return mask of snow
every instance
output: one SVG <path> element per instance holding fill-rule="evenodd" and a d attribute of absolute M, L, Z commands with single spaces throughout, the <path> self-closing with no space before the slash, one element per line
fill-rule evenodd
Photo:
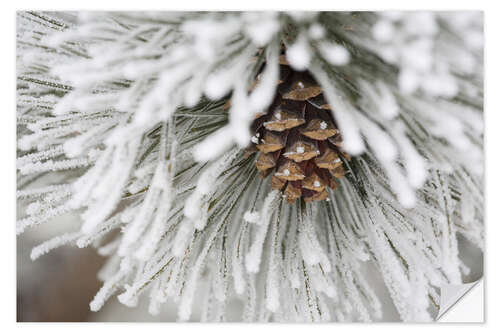
<path fill-rule="evenodd" d="M 118 282 L 123 279 L 131 268 L 128 263 L 124 264 L 124 260 L 126 263 L 126 259 L 123 260 L 120 269 L 115 275 L 106 280 L 101 288 L 97 293 L 92 301 L 91 300 L 90 307 L 91 311 L 99 311 L 109 297 L 116 291 Z"/>
<path fill-rule="evenodd" d="M 324 27 L 321 25 L 317 23 L 313 23 L 309 28 L 309 36 L 313 39 L 320 39 L 324 38 L 326 33 Z"/>
<path fill-rule="evenodd" d="M 248 222 L 251 223 L 258 224 L 260 220 L 260 216 L 259 212 L 254 212 L 249 211 L 245 212 L 243 219 Z"/>
<path fill-rule="evenodd" d="M 389 21 L 383 20 L 379 20 L 375 25 L 373 28 L 372 32 L 375 39 L 381 42 L 388 42 L 393 38 L 394 34 L 394 28 L 393 24 Z"/>
<path fill-rule="evenodd" d="M 224 127 L 219 130 L 208 138 L 196 146 L 193 152 L 193 155 L 198 162 L 205 162 L 209 161 L 218 156 L 229 149 L 233 144 L 232 140 L 230 139 L 232 136 L 232 129 L 228 127 Z"/>
<path fill-rule="evenodd" d="M 307 69 L 310 63 L 311 59 L 311 52 L 308 43 L 307 39 L 304 35 L 300 35 L 297 39 L 294 44 L 293 44 L 287 49 L 286 54 L 287 59 L 292 67 L 296 70 L 301 71 Z"/>
<path fill-rule="evenodd" d="M 299 217 L 299 246 L 301 253 L 302 257 L 308 266 L 313 266 L 321 263 L 322 268 L 325 272 L 329 272 L 331 270 L 331 266 L 330 261 L 321 246 L 315 234 L 314 228 L 312 222 L 312 213 L 308 211 L 307 213 L 303 211 L 303 215 Z"/>
<path fill-rule="evenodd" d="M 332 113 L 334 117 L 338 122 L 339 129 L 342 134 L 344 147 L 343 147 L 347 152 L 353 155 L 361 154 L 364 151 L 365 147 L 363 140 L 360 134 L 359 129 L 352 115 L 354 112 L 353 107 L 346 103 L 343 97 L 337 93 L 337 90 L 334 84 L 320 68 L 313 66 L 311 70 L 320 84 L 322 85 L 326 99 L 332 107 Z"/>
<path fill-rule="evenodd" d="M 261 220 L 258 231 L 254 240 L 245 258 L 245 263 L 247 271 L 251 273 L 255 273 L 259 271 L 264 242 L 267 232 L 270 221 L 273 216 L 278 203 L 278 199 L 280 198 L 280 191 L 276 190 L 272 190 L 266 197 L 260 212 Z"/>
<path fill-rule="evenodd" d="M 73 233 L 68 233 L 57 236 L 33 248 L 30 256 L 32 260 L 36 260 L 36 259 L 54 249 L 76 240 L 81 234 L 78 231 Z"/>
<path fill-rule="evenodd" d="M 245 31 L 255 45 L 259 47 L 262 47 L 268 44 L 274 36 L 280 29 L 280 24 L 278 20 L 278 13 L 274 12 L 268 12 L 264 13 L 243 13 L 243 19 L 248 23 L 245 27 Z"/>
<path fill-rule="evenodd" d="M 113 168 L 107 170 L 109 177 L 97 186 L 92 193 L 94 200 L 100 202 L 99 206 L 95 206 L 86 210 L 82 215 L 84 222 L 82 226 L 82 232 L 89 234 L 98 225 L 104 221 L 117 205 L 121 195 L 121 189 L 124 185 L 133 166 L 138 148 L 139 144 L 139 140 L 135 140 L 128 145 L 129 152 L 125 152 L 124 149 L 118 149 L 114 155 L 114 159 L 121 162 L 120 164 L 115 164 Z M 113 185 L 108 186 L 108 182 Z"/>
<path fill-rule="evenodd" d="M 399 86 L 401 90 L 402 93 L 411 94 L 411 93 L 415 92 L 419 85 L 419 79 L 418 75 L 414 70 L 410 69 L 403 69 L 400 74 L 398 79 L 399 81 Z"/>
<path fill-rule="evenodd" d="M 337 44 L 332 44 L 323 42 L 319 45 L 319 49 L 322 56 L 331 64 L 335 66 L 343 66 L 349 63 L 350 59 L 350 55 L 348 51 L 342 46 Z"/>

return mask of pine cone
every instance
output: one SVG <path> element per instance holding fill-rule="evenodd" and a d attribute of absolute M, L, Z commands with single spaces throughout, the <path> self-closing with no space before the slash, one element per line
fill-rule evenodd
<path fill-rule="evenodd" d="M 252 124 L 253 138 L 253 149 L 260 152 L 255 165 L 263 178 L 272 173 L 272 188 L 282 190 L 288 202 L 292 203 L 301 196 L 306 202 L 324 200 L 328 198 L 327 187 L 335 189 L 337 185 L 335 178 L 341 178 L 345 173 L 341 156 L 350 159 L 341 149 L 342 139 L 331 113 L 330 108 L 323 97 L 322 90 L 309 72 L 302 72 L 294 71 L 282 56 L 280 60 L 280 77 L 276 96 L 267 113 L 259 116 Z"/>

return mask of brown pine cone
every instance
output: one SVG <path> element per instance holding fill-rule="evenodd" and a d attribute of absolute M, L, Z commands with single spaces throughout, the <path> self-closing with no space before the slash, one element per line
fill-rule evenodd
<path fill-rule="evenodd" d="M 328 198 L 327 187 L 335 189 L 337 185 L 335 178 L 341 178 L 345 173 L 340 155 L 350 159 L 341 149 L 342 139 L 331 113 L 330 108 L 323 97 L 322 90 L 309 72 L 297 72 L 291 68 L 282 56 L 280 60 L 280 79 L 278 83 L 277 94 L 267 114 L 259 115 L 252 124 L 252 130 L 255 134 L 252 138 L 252 149 L 260 152 L 255 165 L 263 177 L 272 174 L 272 188 L 281 190 L 289 203 L 293 203 L 298 197 L 303 197 L 306 202 L 324 200 Z"/>

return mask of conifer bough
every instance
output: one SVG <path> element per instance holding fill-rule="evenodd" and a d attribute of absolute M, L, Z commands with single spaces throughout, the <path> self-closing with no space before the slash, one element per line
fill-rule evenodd
<path fill-rule="evenodd" d="M 358 321 L 385 320 L 380 279 L 402 321 L 430 321 L 439 306 L 441 285 L 462 283 L 470 270 L 460 257 L 462 239 L 483 250 L 483 97 L 482 12 L 99 12 L 63 13 L 17 12 L 17 62 L 18 198 L 21 209 L 15 230 L 19 234 L 68 214 L 77 215 L 76 227 L 33 248 L 33 260 L 65 244 L 94 248 L 109 259 L 98 276 L 103 285 L 89 306 L 96 312 L 113 296 L 126 306 L 136 306 L 140 297 L 149 297 L 151 314 L 158 315 L 167 301 L 176 304 L 179 320 L 222 321 L 236 319 L 247 321 Z"/>

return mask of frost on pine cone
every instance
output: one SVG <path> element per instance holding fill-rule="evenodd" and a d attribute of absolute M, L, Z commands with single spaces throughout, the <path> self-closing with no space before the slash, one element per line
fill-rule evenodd
<path fill-rule="evenodd" d="M 345 173 L 340 155 L 348 156 L 340 150 L 342 139 L 322 92 L 321 88 L 310 73 L 295 71 L 291 68 L 285 58 L 280 56 L 280 77 L 278 82 L 277 95 L 266 113 L 258 114 L 251 127 L 254 135 L 251 139 L 256 149 L 260 152 L 257 160 L 256 165 L 262 176 L 272 175 L 272 188 L 283 191 L 288 202 L 292 203 L 298 198 L 303 197 L 306 202 L 324 200 L 328 198 L 327 187 L 335 189 L 337 185 L 335 178 L 342 178 Z"/>
<path fill-rule="evenodd" d="M 473 12 L 247 12 L 101 12 L 61 13 L 19 12 L 17 23 L 17 155 L 19 215 L 17 234 L 54 225 L 67 230 L 32 249 L 32 260 L 64 244 L 95 248 L 108 259 L 98 276 L 103 285 L 90 304 L 91 311 L 99 311 L 111 296 L 128 306 L 136 306 L 140 297 L 149 297 L 151 314 L 162 314 L 165 303 L 175 304 L 179 320 L 223 321 L 357 321 L 386 320 L 382 298 L 390 299 L 402 321 L 430 321 L 438 310 L 441 285 L 465 282 L 470 274 L 461 246 L 470 243 L 483 250 L 483 94 L 482 13 Z M 54 217 L 68 216 L 75 223 L 57 223 Z"/>

